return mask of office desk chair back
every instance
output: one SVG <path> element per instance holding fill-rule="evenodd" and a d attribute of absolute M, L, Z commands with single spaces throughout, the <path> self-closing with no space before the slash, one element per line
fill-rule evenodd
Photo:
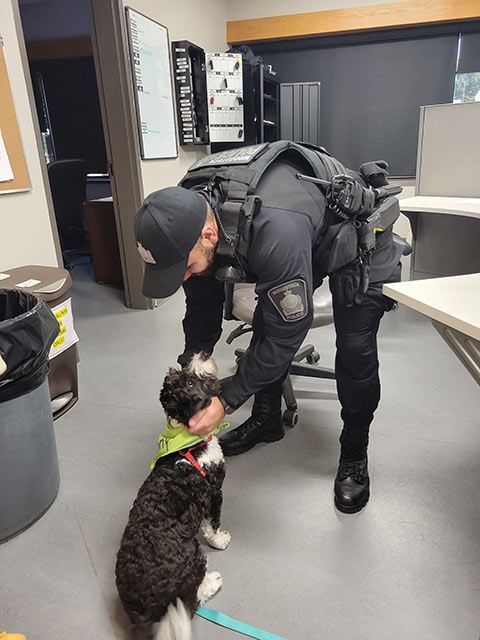
<path fill-rule="evenodd" d="M 306 344 L 297 352 L 290 368 L 289 374 L 284 382 L 282 391 L 286 409 L 283 414 L 283 420 L 286 426 L 295 426 L 298 420 L 297 403 L 293 389 L 291 375 L 328 379 L 335 379 L 335 374 L 333 370 L 319 366 L 320 355 L 312 344 Z M 227 343 L 231 344 L 237 337 L 252 330 L 251 325 L 255 308 L 257 302 L 253 284 L 236 284 L 226 283 L 225 318 L 240 320 L 243 324 L 232 331 L 227 338 Z M 313 294 L 314 313 L 311 328 L 315 328 L 328 325 L 333 323 L 333 312 L 332 299 L 327 278 L 319 288 Z M 246 352 L 242 349 L 238 349 L 234 352 L 238 361 Z"/>

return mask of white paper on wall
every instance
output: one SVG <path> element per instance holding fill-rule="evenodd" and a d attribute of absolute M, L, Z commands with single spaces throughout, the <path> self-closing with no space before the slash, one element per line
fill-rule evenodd
<path fill-rule="evenodd" d="M 14 175 L 8 156 L 6 148 L 4 142 L 1 130 L 0 131 L 0 182 L 10 181 L 14 179 Z"/>
<path fill-rule="evenodd" d="M 210 137 L 210 142 L 242 142 L 244 138 L 243 87 L 242 55 L 237 53 L 206 53 L 208 102 Z"/>
<path fill-rule="evenodd" d="M 52 308 L 51 311 L 55 316 L 59 324 L 59 333 L 50 350 L 49 359 L 52 359 L 79 341 L 79 339 L 74 327 L 74 322 L 71 303 L 71 299 L 69 298 L 64 302 Z"/>

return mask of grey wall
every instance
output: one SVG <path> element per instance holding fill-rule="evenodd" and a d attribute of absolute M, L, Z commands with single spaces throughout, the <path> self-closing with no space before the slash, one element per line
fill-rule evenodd
<path fill-rule="evenodd" d="M 23 28 L 26 40 L 42 40 L 83 36 L 90 34 L 88 6 L 87 0 L 19 0 Z"/>
<path fill-rule="evenodd" d="M 274 66 L 281 81 L 290 82 L 321 81 L 321 143 L 341 161 L 353 168 L 368 160 L 385 159 L 390 163 L 392 175 L 415 175 L 419 108 L 424 104 L 452 102 L 457 45 L 457 34 L 414 39 L 394 40 L 337 46 L 322 46 L 293 49 L 295 42 L 270 45 L 270 51 L 261 45 L 253 46 L 255 53 L 262 55 L 265 62 Z M 307 46 L 297 40 L 296 47 Z"/>

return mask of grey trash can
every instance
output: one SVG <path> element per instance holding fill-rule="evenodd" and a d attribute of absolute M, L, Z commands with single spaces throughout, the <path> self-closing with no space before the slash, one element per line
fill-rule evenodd
<path fill-rule="evenodd" d="M 48 352 L 59 331 L 58 323 L 46 304 L 35 296 L 16 290 L 8 291 L 0 289 L 0 526 L 0 542 L 19 533 L 38 519 L 54 501 L 59 488 L 59 472 L 47 376 L 48 372 Z"/>
<path fill-rule="evenodd" d="M 69 300 L 72 282 L 69 272 L 63 268 L 34 265 L 28 265 L 1 272 L 3 276 L 8 276 L 0 284 L 3 289 L 17 289 L 37 296 L 46 302 L 50 309 L 54 310 Z M 55 420 L 66 413 L 78 401 L 78 352 L 76 344 L 72 344 L 69 348 L 50 359 L 49 384 L 53 415 Z"/>

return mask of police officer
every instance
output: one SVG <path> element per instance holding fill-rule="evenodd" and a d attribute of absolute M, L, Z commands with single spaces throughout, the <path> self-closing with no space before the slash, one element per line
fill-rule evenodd
<path fill-rule="evenodd" d="M 328 193 L 315 184 L 298 178 L 299 172 L 312 176 L 311 166 L 298 155 L 283 153 L 265 167 L 255 189 L 257 206 L 250 220 L 247 248 L 243 255 L 235 254 L 230 261 L 245 280 L 256 283 L 257 303 L 253 319 L 253 335 L 249 348 L 239 362 L 235 375 L 223 382 L 221 394 L 190 420 L 189 428 L 193 433 L 206 434 L 215 428 L 227 413 L 233 412 L 254 394 L 253 413 L 244 423 L 220 438 L 225 455 L 235 455 L 247 451 L 259 443 L 281 440 L 285 435 L 281 411 L 281 388 L 295 354 L 300 347 L 311 325 L 313 314 L 312 295 L 326 274 L 317 249 L 327 252 L 332 249 L 325 244 L 329 229 L 339 222 L 338 214 L 328 205 Z M 170 296 L 182 285 L 186 296 L 186 312 L 183 322 L 185 349 L 178 362 L 184 366 L 198 350 L 210 354 L 221 335 L 225 284 L 215 276 L 226 261 L 219 256 L 218 246 L 230 239 L 225 229 L 226 190 L 210 179 L 190 189 L 172 187 L 160 190 L 147 197 L 135 220 L 137 246 L 145 262 L 144 293 L 147 297 L 162 298 Z M 347 513 L 358 512 L 369 500 L 367 456 L 369 428 L 380 397 L 377 350 L 377 333 L 382 316 L 394 303 L 382 294 L 382 283 L 399 280 L 401 247 L 395 243 L 391 227 L 377 234 L 375 248 L 368 258 L 369 268 L 357 258 L 330 274 L 336 336 L 336 377 L 343 424 L 340 459 L 334 488 L 336 508 Z M 360 182 L 367 186 L 361 175 L 350 172 Z M 365 287 L 365 270 L 369 276 Z"/>

